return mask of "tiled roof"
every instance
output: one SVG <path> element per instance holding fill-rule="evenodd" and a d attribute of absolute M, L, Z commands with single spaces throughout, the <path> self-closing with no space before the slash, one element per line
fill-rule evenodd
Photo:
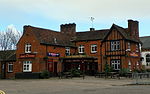
<path fill-rule="evenodd" d="M 142 48 L 146 49 L 150 49 L 150 36 L 143 36 L 145 37 L 140 37 L 140 41 L 144 44 L 142 44 Z"/>
<path fill-rule="evenodd" d="M 110 29 L 106 29 L 104 30 L 96 30 L 92 31 L 80 32 L 76 32 L 76 37 L 75 41 L 79 41 L 92 40 L 102 40 L 106 34 L 109 30 Z"/>
<path fill-rule="evenodd" d="M 46 29 L 34 27 L 30 26 L 32 31 L 35 35 L 38 40 L 39 40 L 41 44 L 53 45 L 64 46 L 73 46 L 72 42 L 70 41 L 71 39 L 71 37 L 67 35 L 60 32 Z"/>
<path fill-rule="evenodd" d="M 117 25 L 113 24 L 112 28 L 114 26 L 124 37 L 125 39 L 136 42 L 140 42 L 140 40 L 138 40 L 130 36 L 130 33 L 128 33 L 127 28 L 123 28 Z"/>
<path fill-rule="evenodd" d="M 119 32 L 123 35 L 125 39 L 136 42 L 140 42 L 140 41 L 136 39 L 131 37 L 129 33 L 127 32 L 127 28 L 123 28 L 117 25 L 113 24 L 111 28 L 110 29 L 98 30 L 91 31 L 81 32 L 76 32 L 76 36 L 75 41 L 79 41 L 94 40 L 103 40 L 106 36 L 107 38 L 107 36 L 111 30 L 112 28 L 116 28 L 118 32 Z"/>
<path fill-rule="evenodd" d="M 15 61 L 16 59 L 16 51 L 14 50 L 8 50 L 6 51 L 0 51 L 0 61 Z"/>
<path fill-rule="evenodd" d="M 64 33 L 56 31 L 46 29 L 30 26 L 31 30 L 35 35 L 38 40 L 39 40 L 41 44 L 53 45 L 62 46 L 68 46 L 75 47 L 72 41 L 82 41 L 97 40 L 103 40 L 108 34 L 112 28 L 116 28 L 124 37 L 125 39 L 136 42 L 140 42 L 140 41 L 136 39 L 131 37 L 129 33 L 127 32 L 127 28 L 123 28 L 117 25 L 113 24 L 111 28 L 110 29 L 96 30 L 81 32 L 76 32 L 76 35 L 73 37 L 70 36 Z"/>

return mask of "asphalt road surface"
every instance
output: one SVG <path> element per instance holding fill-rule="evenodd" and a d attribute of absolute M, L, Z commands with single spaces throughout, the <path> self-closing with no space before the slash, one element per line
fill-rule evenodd
<path fill-rule="evenodd" d="M 150 85 L 127 85 L 134 82 L 134 80 L 130 79 L 109 79 L 98 78 L 90 77 L 85 77 L 84 81 L 82 78 L 64 79 L 53 78 L 47 79 L 34 79 L 26 80 L 28 79 L 16 80 L 0 80 L 0 90 L 6 91 L 4 92 L 7 94 L 150 94 Z"/>

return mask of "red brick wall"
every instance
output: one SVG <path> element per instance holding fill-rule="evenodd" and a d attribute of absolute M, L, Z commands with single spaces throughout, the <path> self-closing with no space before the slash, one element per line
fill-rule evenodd
<path fill-rule="evenodd" d="M 33 72 L 38 72 L 39 68 L 39 63 L 38 65 L 39 61 L 39 58 L 37 58 L 41 52 L 42 48 L 41 50 L 39 47 L 40 45 L 38 41 L 30 29 L 30 27 L 28 27 L 19 41 L 17 45 L 16 58 L 17 56 L 17 62 L 14 67 L 15 67 L 15 70 L 13 71 L 18 72 L 22 72 L 23 64 L 22 65 L 23 61 L 29 61 L 27 60 L 32 61 L 33 67 L 32 68 Z M 25 54 L 25 44 L 26 44 L 29 43 L 32 45 L 31 49 L 32 53 L 36 52 L 40 52 L 40 53 L 37 53 L 35 58 L 31 59 L 20 59 L 20 54 Z"/>
<path fill-rule="evenodd" d="M 80 45 L 84 45 L 84 48 L 86 55 L 91 56 L 97 57 L 98 58 L 97 62 L 98 60 L 98 71 L 99 71 L 103 70 L 101 68 L 102 63 L 101 60 L 101 40 L 96 40 L 94 41 L 86 41 L 76 42 L 76 46 L 79 47 Z M 92 45 L 95 44 L 97 45 L 97 53 L 91 53 L 91 45 Z M 77 52 L 75 53 L 78 53 L 78 49 L 77 47 Z M 94 32 L 94 31 L 93 30 L 93 32 Z M 103 49 L 102 50 L 103 52 Z"/>
<path fill-rule="evenodd" d="M 17 58 L 17 63 L 15 65 L 15 72 L 21 72 L 23 71 L 22 67 L 23 69 L 23 61 L 32 61 L 32 72 L 40 72 L 46 69 L 47 63 L 46 65 L 46 60 L 44 60 L 44 57 L 47 57 L 47 52 L 52 53 L 59 53 L 60 55 L 60 57 L 65 57 L 65 47 L 55 46 L 41 45 L 34 35 L 30 29 L 30 27 L 28 27 L 24 33 L 24 34 L 21 38 L 17 46 L 17 52 L 16 50 Z M 30 43 L 31 45 L 31 53 L 36 53 L 36 54 L 35 58 L 30 59 L 24 58 L 25 59 L 20 59 L 20 54 L 25 54 L 25 45 L 26 43 Z M 50 57 L 48 56 L 49 59 L 53 59 L 53 62 L 57 62 L 58 63 L 57 67 L 57 71 L 61 71 L 61 67 L 59 61 L 59 57 Z M 75 53 L 75 49 L 73 48 L 71 48 L 71 54 Z M 54 72 L 54 67 L 53 70 Z"/>
<path fill-rule="evenodd" d="M 15 62 L 7 62 L 6 65 L 6 78 L 14 78 L 15 74 L 13 70 L 13 72 L 8 72 L 8 63 L 12 63 L 13 64 L 13 68 L 14 68 Z"/>

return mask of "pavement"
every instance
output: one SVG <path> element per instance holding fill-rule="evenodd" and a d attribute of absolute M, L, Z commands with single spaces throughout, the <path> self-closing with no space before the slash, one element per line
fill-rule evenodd
<path fill-rule="evenodd" d="M 131 79 L 122 78 L 124 79 L 109 79 L 101 78 L 89 77 L 85 77 L 85 79 L 81 78 L 63 79 L 56 78 L 44 79 L 24 79 L 6 80 L 0 80 L 0 90 L 2 90 L 7 94 L 149 94 L 150 90 L 150 85 L 128 85 L 131 84 L 135 81 Z"/>

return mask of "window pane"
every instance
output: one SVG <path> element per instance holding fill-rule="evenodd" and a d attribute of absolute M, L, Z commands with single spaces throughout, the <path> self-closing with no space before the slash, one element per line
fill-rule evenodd
<path fill-rule="evenodd" d="M 146 62 L 150 62 L 150 55 L 148 55 L 150 54 L 146 55 Z"/>
<path fill-rule="evenodd" d="M 111 60 L 111 64 L 115 71 L 116 70 L 120 70 L 120 60 Z"/>
<path fill-rule="evenodd" d="M 13 64 L 12 63 L 8 63 L 8 72 L 13 72 Z"/>
<path fill-rule="evenodd" d="M 24 61 L 23 64 L 23 70 L 24 72 L 33 71 L 31 69 L 32 65 L 31 61 Z"/>

